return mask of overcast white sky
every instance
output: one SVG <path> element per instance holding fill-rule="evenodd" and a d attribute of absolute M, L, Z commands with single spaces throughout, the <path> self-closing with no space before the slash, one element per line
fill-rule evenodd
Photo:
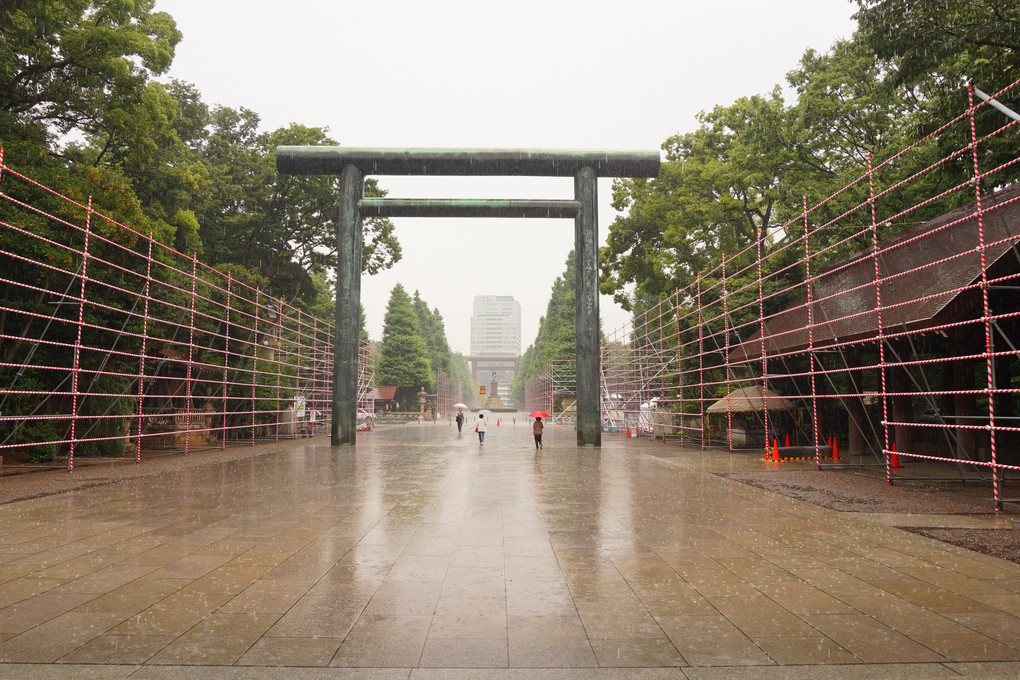
<path fill-rule="evenodd" d="M 696 113 L 781 85 L 807 47 L 825 51 L 835 40 L 852 35 L 854 5 L 848 0 L 630 0 L 517 0 L 513 3 L 472 0 L 393 1 L 305 0 L 157 0 L 156 9 L 171 13 L 183 35 L 170 76 L 194 83 L 207 103 L 249 108 L 260 114 L 265 130 L 293 122 L 328 128 L 332 137 L 345 146 L 655 150 L 670 136 L 697 128 Z M 362 278 L 362 295 L 370 336 L 380 340 L 385 306 L 395 282 L 415 291 L 442 314 L 452 349 L 468 354 L 470 318 L 474 295 L 512 295 L 522 304 L 523 349 L 533 342 L 552 287 L 573 244 L 573 220 L 435 219 L 394 219 L 403 250 L 403 260 L 384 274 Z M 382 177 L 379 181 L 392 197 L 573 198 L 571 178 L 497 178 Z M 611 179 L 599 182 L 599 220 L 603 241 L 616 212 L 611 207 Z M 629 318 L 605 296 L 600 304 L 604 330 L 610 335 Z"/>

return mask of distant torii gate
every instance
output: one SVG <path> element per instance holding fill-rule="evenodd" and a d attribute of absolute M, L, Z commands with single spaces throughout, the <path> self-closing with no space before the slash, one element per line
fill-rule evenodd
<path fill-rule="evenodd" d="M 284 175 L 339 175 L 341 179 L 339 215 L 336 317 L 331 445 L 356 444 L 359 317 L 364 217 L 508 217 L 575 218 L 576 304 L 577 446 L 601 446 L 597 190 L 597 177 L 656 177 L 660 166 L 659 152 L 444 149 L 381 149 L 326 146 L 281 146 L 277 148 L 277 170 Z M 364 199 L 363 188 L 365 175 L 500 176 L 574 176 L 575 200 Z"/>

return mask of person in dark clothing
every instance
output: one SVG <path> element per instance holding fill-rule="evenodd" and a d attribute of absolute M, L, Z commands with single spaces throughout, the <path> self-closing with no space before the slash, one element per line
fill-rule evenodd
<path fill-rule="evenodd" d="M 458 412 L 455 418 L 459 434 L 462 430 L 462 427 L 465 420 L 464 414 L 463 414 L 462 410 L 458 409 Z"/>
<path fill-rule="evenodd" d="M 544 426 L 540 417 L 536 417 L 535 421 L 533 424 L 533 431 L 536 450 L 543 448 L 542 437 Z"/>

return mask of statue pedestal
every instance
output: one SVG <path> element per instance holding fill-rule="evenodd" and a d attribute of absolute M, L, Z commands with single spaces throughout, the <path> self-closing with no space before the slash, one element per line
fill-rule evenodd
<path fill-rule="evenodd" d="M 494 380 L 490 385 L 489 392 L 484 404 L 483 407 L 492 410 L 500 410 L 505 408 L 503 403 L 498 393 L 498 382 Z M 492 376 L 495 378 L 495 371 Z"/>

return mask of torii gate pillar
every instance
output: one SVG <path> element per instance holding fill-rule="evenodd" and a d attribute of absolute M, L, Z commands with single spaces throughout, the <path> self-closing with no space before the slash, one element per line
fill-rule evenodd
<path fill-rule="evenodd" d="M 338 252 L 336 318 L 331 440 L 333 446 L 356 443 L 356 429 L 360 294 L 363 216 L 515 217 L 575 218 L 576 310 L 577 445 L 601 446 L 600 353 L 598 279 L 597 177 L 654 177 L 659 173 L 659 152 L 418 149 L 374 149 L 282 146 L 277 148 L 277 169 L 282 174 L 310 175 L 322 173 L 341 176 L 340 210 L 337 231 Z M 363 187 L 365 175 L 460 175 L 573 176 L 575 195 L 574 201 L 363 199 Z"/>
<path fill-rule="evenodd" d="M 575 200 L 580 204 L 575 223 L 575 334 L 577 441 L 578 446 L 601 446 L 600 364 L 601 360 L 598 271 L 597 177 L 592 167 L 583 167 L 574 176 Z"/>

